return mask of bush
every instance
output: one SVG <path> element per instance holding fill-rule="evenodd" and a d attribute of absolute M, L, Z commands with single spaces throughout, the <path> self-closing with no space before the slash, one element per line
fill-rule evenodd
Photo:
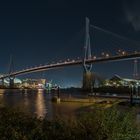
<path fill-rule="evenodd" d="M 114 108 L 106 110 L 102 110 L 97 108 L 94 112 L 88 112 L 83 113 L 75 118 L 69 119 L 63 119 L 57 118 L 54 120 L 49 121 L 45 117 L 44 119 L 40 118 L 40 119 L 36 117 L 29 114 L 23 113 L 22 111 L 15 109 L 4 108 L 0 108 L 0 140 L 57 140 L 111 140 L 140 140 L 139 133 L 140 135 L 139 130 L 136 123 L 135 122 L 135 115 L 133 111 L 129 112 L 121 112 Z"/>

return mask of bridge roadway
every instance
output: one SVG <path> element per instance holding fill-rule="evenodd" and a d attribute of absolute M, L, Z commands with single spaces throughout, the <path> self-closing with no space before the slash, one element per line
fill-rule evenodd
<path fill-rule="evenodd" d="M 73 60 L 69 61 L 61 62 L 53 64 L 48 64 L 43 66 L 33 67 L 35 68 L 30 68 L 26 69 L 13 72 L 10 74 L 6 74 L 1 77 L 0 78 L 0 79 L 4 79 L 4 78 L 17 76 L 26 74 L 31 73 L 42 71 L 46 71 L 47 70 L 59 68 L 67 66 L 83 65 L 81 64 L 83 64 L 83 60 Z M 95 63 L 111 62 L 118 61 L 122 61 L 135 59 L 139 59 L 140 57 L 140 52 L 135 52 L 137 53 L 132 53 L 125 55 L 119 55 L 107 57 L 102 57 L 94 58 L 94 57 L 90 59 L 86 60 L 86 64 Z"/>

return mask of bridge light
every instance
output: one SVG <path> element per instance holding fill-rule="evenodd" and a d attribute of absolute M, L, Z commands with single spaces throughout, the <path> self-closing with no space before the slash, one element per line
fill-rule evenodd
<path fill-rule="evenodd" d="M 122 51 L 119 49 L 117 52 L 118 55 L 121 55 Z"/>
<path fill-rule="evenodd" d="M 122 51 L 122 55 L 126 55 L 126 52 L 124 51 Z"/>
<path fill-rule="evenodd" d="M 106 54 L 106 57 L 109 57 L 109 54 Z"/>
<path fill-rule="evenodd" d="M 119 54 L 123 52 L 123 50 L 119 49 L 118 52 Z"/>

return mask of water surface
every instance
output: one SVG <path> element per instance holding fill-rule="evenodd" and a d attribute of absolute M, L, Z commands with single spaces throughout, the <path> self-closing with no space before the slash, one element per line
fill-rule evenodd
<path fill-rule="evenodd" d="M 75 115 L 76 111 L 82 107 L 87 106 L 90 104 L 82 103 L 74 103 L 70 102 L 66 103 L 67 102 L 56 103 L 52 103 L 51 99 L 54 94 L 55 93 L 47 93 L 46 91 L 38 90 L 23 90 L 25 91 L 19 90 L 4 90 L 0 89 L 0 105 L 7 105 L 10 107 L 17 107 L 26 112 L 28 112 L 32 114 L 36 114 L 39 117 L 43 117 L 45 116 L 49 118 L 47 119 L 57 116 L 68 116 L 70 117 Z M 59 95 L 63 97 L 65 96 L 69 97 L 74 96 L 78 98 L 84 98 L 84 96 L 79 94 L 75 93 L 72 95 L 69 93 L 64 93 L 66 94 L 61 94 Z"/>

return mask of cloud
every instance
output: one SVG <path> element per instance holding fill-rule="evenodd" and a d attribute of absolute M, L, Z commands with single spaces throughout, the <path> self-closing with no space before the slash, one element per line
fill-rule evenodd
<path fill-rule="evenodd" d="M 125 0 L 124 3 L 124 9 L 125 15 L 127 22 L 131 23 L 131 24 L 133 27 L 135 31 L 140 31 L 140 0 Z"/>

